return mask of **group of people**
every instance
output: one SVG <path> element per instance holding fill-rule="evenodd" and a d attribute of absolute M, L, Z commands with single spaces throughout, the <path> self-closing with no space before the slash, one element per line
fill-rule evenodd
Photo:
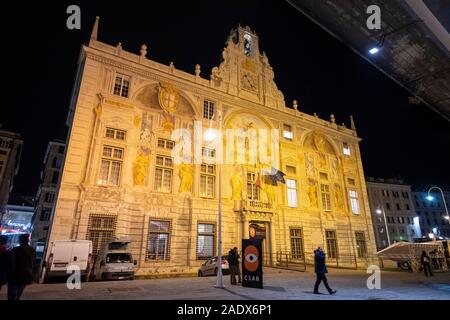
<path fill-rule="evenodd" d="M 29 244 L 29 234 L 22 234 L 19 238 L 20 246 L 14 248 L 10 250 L 7 245 L 8 238 L 4 235 L 0 235 L 0 293 L 3 286 L 7 285 L 7 292 L 8 300 L 19 300 L 26 286 L 32 283 L 33 279 L 33 273 L 36 253 L 34 249 Z"/>
<path fill-rule="evenodd" d="M 314 294 L 323 294 L 319 290 L 319 285 L 323 282 L 330 295 L 335 295 L 337 291 L 332 289 L 329 285 L 326 277 L 326 273 L 328 273 L 326 264 L 325 259 L 325 254 L 321 247 L 318 247 L 314 252 L 314 264 L 316 276 L 316 281 L 314 287 Z M 236 285 L 236 274 L 238 277 L 238 282 L 241 283 L 241 275 L 239 263 L 240 255 L 239 255 L 237 247 L 235 247 L 229 251 L 228 256 L 228 262 L 230 274 L 230 281 L 232 285 Z"/>

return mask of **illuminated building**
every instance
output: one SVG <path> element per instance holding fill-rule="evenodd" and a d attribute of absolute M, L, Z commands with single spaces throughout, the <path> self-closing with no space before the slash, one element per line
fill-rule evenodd
<path fill-rule="evenodd" d="M 137 275 L 160 273 L 191 273 L 196 271 L 205 258 L 217 253 L 218 186 L 218 165 L 222 170 L 223 230 L 223 253 L 235 246 L 241 248 L 241 239 L 256 236 L 263 239 L 265 263 L 275 265 L 285 258 L 312 263 L 312 251 L 321 245 L 327 253 L 329 265 L 364 267 L 374 261 L 375 243 L 356 129 L 352 119 L 350 128 L 336 123 L 333 115 L 328 121 L 300 112 L 298 102 L 293 102 L 293 108 L 287 107 L 283 95 L 274 82 L 274 72 L 265 53 L 259 51 L 258 36 L 247 27 L 232 30 L 222 54 L 223 62 L 211 70 L 209 79 L 202 77 L 201 65 L 196 65 L 192 74 L 176 69 L 175 64 L 165 65 L 146 58 L 152 55 L 143 44 L 138 55 L 125 51 L 120 44 L 113 46 L 97 41 L 98 25 L 97 19 L 88 45 L 82 47 L 78 65 L 78 71 L 67 121 L 70 128 L 62 177 L 49 241 L 74 238 L 93 240 L 95 254 L 102 243 L 112 236 L 129 236 L 134 257 L 138 262 Z M 201 136 L 196 134 L 198 127 L 218 129 L 220 114 L 223 120 L 223 139 L 232 128 L 246 135 L 240 146 L 231 153 L 233 160 L 239 151 L 244 155 L 245 162 L 218 163 L 219 151 Z M 270 162 L 253 152 L 250 132 L 257 132 L 259 136 L 275 132 L 269 139 L 274 149 L 264 146 L 274 161 Z M 177 148 L 197 152 L 202 161 L 196 164 L 174 161 L 173 154 Z M 285 183 L 270 184 L 262 174 L 273 167 L 285 173 Z M 180 128 L 196 139 L 190 145 L 180 144 L 175 134 Z M 224 149 L 240 142 L 226 140 Z"/>

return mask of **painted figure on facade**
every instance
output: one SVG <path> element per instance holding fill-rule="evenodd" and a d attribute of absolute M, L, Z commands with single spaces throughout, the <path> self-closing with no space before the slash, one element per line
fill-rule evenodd
<path fill-rule="evenodd" d="M 308 182 L 308 197 L 309 199 L 310 207 L 315 208 L 319 207 L 318 206 L 317 191 L 316 181 L 313 179 L 309 179 Z"/>
<path fill-rule="evenodd" d="M 193 170 L 192 165 L 185 163 L 181 163 L 179 169 L 179 175 L 181 179 L 181 181 L 179 191 L 180 193 L 187 192 L 191 192 L 191 188 L 193 180 Z"/>
<path fill-rule="evenodd" d="M 342 190 L 340 185 L 336 183 L 335 186 L 335 198 L 337 206 L 340 210 L 344 210 L 344 203 L 342 194 Z"/>
<path fill-rule="evenodd" d="M 242 196 L 243 182 L 241 170 L 239 167 L 235 167 L 234 172 L 231 178 L 232 195 L 231 199 L 234 200 L 240 200 L 242 199 L 241 194 Z"/>
<path fill-rule="evenodd" d="M 136 158 L 134 165 L 134 176 L 133 174 L 134 181 L 134 185 L 140 186 L 144 185 L 146 176 L 148 171 L 149 159 L 148 155 L 143 154 L 139 154 Z"/>

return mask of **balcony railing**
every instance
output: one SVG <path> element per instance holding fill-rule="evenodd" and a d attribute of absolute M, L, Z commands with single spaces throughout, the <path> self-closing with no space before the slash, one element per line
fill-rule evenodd
<path fill-rule="evenodd" d="M 263 202 L 256 200 L 243 200 L 239 201 L 235 201 L 234 206 L 234 210 L 237 211 L 248 211 L 265 212 L 269 213 L 273 212 L 273 203 Z"/>

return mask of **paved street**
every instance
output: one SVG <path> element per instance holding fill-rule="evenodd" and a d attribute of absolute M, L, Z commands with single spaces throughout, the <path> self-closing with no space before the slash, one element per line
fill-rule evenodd
<path fill-rule="evenodd" d="M 337 295 L 333 296 L 312 294 L 315 277 L 313 273 L 266 268 L 264 275 L 265 289 L 253 289 L 229 285 L 229 277 L 225 278 L 226 289 L 214 289 L 215 277 L 194 278 L 179 278 L 87 283 L 83 283 L 81 290 L 68 290 L 65 284 L 61 283 L 56 284 L 34 285 L 27 287 L 23 296 L 23 300 L 42 299 L 104 299 L 108 300 L 115 299 L 219 299 L 223 300 L 242 299 L 249 299 L 253 300 L 266 299 L 342 300 L 353 299 L 359 300 L 374 299 L 423 299 L 450 300 L 450 273 L 444 274 L 438 274 L 430 280 L 425 278 L 423 274 L 414 274 L 406 272 L 382 271 L 380 290 L 369 290 L 366 286 L 367 275 L 362 271 L 331 269 L 328 277 L 331 287 L 338 290 Z M 0 293 L 0 299 L 6 299 L 6 289 Z M 321 287 L 321 292 L 326 292 L 325 288 Z"/>

